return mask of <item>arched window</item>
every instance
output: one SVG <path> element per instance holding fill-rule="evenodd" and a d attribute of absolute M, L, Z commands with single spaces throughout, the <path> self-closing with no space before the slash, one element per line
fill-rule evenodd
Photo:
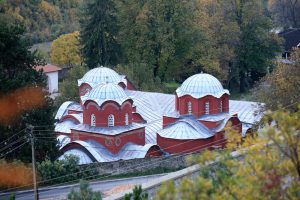
<path fill-rule="evenodd" d="M 110 114 L 108 117 L 108 127 L 113 127 L 114 125 L 114 115 Z"/>
<path fill-rule="evenodd" d="M 96 118 L 95 114 L 92 114 L 91 117 L 91 126 L 95 127 L 96 125 Z"/>
<path fill-rule="evenodd" d="M 128 114 L 126 112 L 125 117 L 125 125 L 128 125 L 129 123 Z"/>
<path fill-rule="evenodd" d="M 220 102 L 220 112 L 224 112 L 223 111 L 222 105 L 223 107 L 222 103 L 222 99 Z"/>
<path fill-rule="evenodd" d="M 209 111 L 210 107 L 209 102 L 206 102 L 205 105 L 205 114 L 209 114 Z"/>
<path fill-rule="evenodd" d="M 189 100 L 188 105 L 188 113 L 189 115 L 192 114 L 192 104 Z"/>

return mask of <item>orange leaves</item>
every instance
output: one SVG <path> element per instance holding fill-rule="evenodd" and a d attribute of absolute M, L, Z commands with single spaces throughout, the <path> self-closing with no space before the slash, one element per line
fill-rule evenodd
<path fill-rule="evenodd" d="M 43 94 L 42 88 L 38 87 L 25 87 L 20 89 L 19 89 L 9 94 L 3 95 L 0 98 L 0 108 L 1 112 L 0 119 L 0 124 L 8 124 L 13 123 L 15 119 L 21 115 L 24 111 L 39 107 L 44 105 L 45 103 L 44 92 Z"/>
<path fill-rule="evenodd" d="M 19 186 L 28 185 L 32 183 L 32 171 L 31 167 L 27 166 L 23 163 L 19 162 L 8 163 L 2 160 L 0 160 L 0 187 L 4 188 L 15 187 Z"/>

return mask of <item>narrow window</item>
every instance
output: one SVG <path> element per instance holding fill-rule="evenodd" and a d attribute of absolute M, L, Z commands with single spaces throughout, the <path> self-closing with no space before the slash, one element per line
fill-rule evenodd
<path fill-rule="evenodd" d="M 222 99 L 220 102 L 220 112 L 223 112 L 222 105 L 223 107 L 222 103 Z"/>
<path fill-rule="evenodd" d="M 113 116 L 112 114 L 108 116 L 108 127 L 113 127 L 114 125 L 114 114 Z"/>
<path fill-rule="evenodd" d="M 188 114 L 192 114 L 192 104 L 189 100 L 188 105 Z"/>
<path fill-rule="evenodd" d="M 125 125 L 128 125 L 129 124 L 128 115 L 126 112 L 125 117 Z"/>
<path fill-rule="evenodd" d="M 95 127 L 96 125 L 96 117 L 93 113 L 91 116 L 91 126 Z"/>
<path fill-rule="evenodd" d="M 205 105 L 205 114 L 209 114 L 209 111 L 210 107 L 209 102 L 206 102 Z"/>

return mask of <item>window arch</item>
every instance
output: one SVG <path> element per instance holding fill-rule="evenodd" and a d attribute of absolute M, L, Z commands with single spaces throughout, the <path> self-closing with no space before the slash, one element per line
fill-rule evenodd
<path fill-rule="evenodd" d="M 95 114 L 92 114 L 91 117 L 91 126 L 95 127 L 96 125 L 96 118 Z"/>
<path fill-rule="evenodd" d="M 206 102 L 205 105 L 205 114 L 209 114 L 210 106 L 209 102 Z"/>
<path fill-rule="evenodd" d="M 222 100 L 220 102 L 220 112 L 223 112 L 223 107 L 222 109 L 223 105 Z"/>
<path fill-rule="evenodd" d="M 189 115 L 192 114 L 192 105 L 191 101 L 189 101 L 187 107 L 188 105 L 188 113 Z"/>
<path fill-rule="evenodd" d="M 125 116 L 125 125 L 129 125 L 128 113 L 126 113 Z"/>
<path fill-rule="evenodd" d="M 108 127 L 113 127 L 114 125 L 114 115 L 110 114 L 108 117 Z"/>

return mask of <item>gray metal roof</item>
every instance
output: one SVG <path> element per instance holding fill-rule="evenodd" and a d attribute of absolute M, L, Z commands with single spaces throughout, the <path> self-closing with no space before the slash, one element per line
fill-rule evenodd
<path fill-rule="evenodd" d="M 243 101 L 231 100 L 229 102 L 229 110 L 230 114 L 238 114 L 238 118 L 239 118 L 241 122 L 252 124 L 254 124 L 260 121 L 263 116 L 263 113 L 261 112 L 260 103 L 247 101 Z"/>
<path fill-rule="evenodd" d="M 94 127 L 84 124 L 80 124 L 76 125 L 71 129 L 81 131 L 94 133 L 108 135 L 117 135 L 123 132 L 126 132 L 145 127 L 145 124 L 135 123 L 130 124 L 132 125 L 124 126 L 104 127 Z"/>
<path fill-rule="evenodd" d="M 214 133 L 201 123 L 194 119 L 188 118 L 184 118 L 180 119 L 174 123 L 163 129 L 158 131 L 158 133 L 161 137 L 175 139 L 187 140 L 188 139 L 205 139 L 214 136 Z"/>
<path fill-rule="evenodd" d="M 203 73 L 199 73 L 201 74 L 196 74 L 192 76 L 185 80 L 182 84 L 176 91 L 177 95 L 180 97 L 186 95 L 190 95 L 196 99 L 209 95 L 219 98 L 224 94 L 229 94 L 229 91 L 223 88 L 222 84 L 220 83 L 218 79 L 213 76 L 209 74 Z"/>
<path fill-rule="evenodd" d="M 111 69 L 106 67 L 100 66 L 102 67 L 99 67 L 92 69 L 85 74 L 82 78 L 78 80 L 78 86 L 79 86 L 84 83 L 87 83 L 93 88 L 98 85 L 100 84 L 107 83 L 113 83 L 117 84 L 124 81 L 124 77 L 119 75 L 118 73 Z M 124 82 L 127 86 L 127 82 L 128 81 Z"/>
<path fill-rule="evenodd" d="M 65 158 L 65 156 L 72 155 L 74 155 L 78 157 L 79 159 L 79 165 L 88 164 L 93 163 L 92 159 L 83 151 L 79 149 L 72 149 L 65 152 L 65 153 L 58 158 L 58 160 L 64 160 Z"/>
<path fill-rule="evenodd" d="M 78 105 L 78 103 L 73 101 L 67 101 L 63 103 L 59 108 L 56 114 L 55 119 L 56 119 L 60 120 L 67 112 L 68 108 L 73 105 Z"/>
<path fill-rule="evenodd" d="M 91 91 L 81 98 L 83 103 L 87 101 L 87 100 L 91 100 L 95 101 L 100 107 L 104 102 L 109 101 L 113 101 L 119 104 L 120 105 L 122 105 L 123 102 L 130 99 L 124 91 L 122 87 L 113 83 L 109 83 L 105 84 L 101 84 L 92 89 Z"/>
<path fill-rule="evenodd" d="M 71 133 L 71 129 L 76 126 L 76 122 L 75 121 L 70 119 L 67 119 L 61 122 L 56 124 L 55 127 L 55 132 L 64 133 Z"/>
<path fill-rule="evenodd" d="M 104 147 L 104 146 L 93 140 L 83 141 L 81 141 L 77 140 L 79 141 L 74 141 L 71 143 L 75 143 L 80 145 L 88 151 L 93 157 L 97 162 L 108 162 L 120 160 L 126 160 L 138 158 L 144 158 L 151 147 L 156 146 L 152 144 L 147 144 L 143 146 L 130 143 L 126 144 L 117 154 L 113 154 Z M 63 159 L 63 155 L 73 154 L 83 158 L 82 163 L 87 164 L 89 164 L 84 162 L 87 160 L 85 156 L 90 157 L 83 151 L 75 147 L 74 149 L 71 149 L 65 152 L 60 158 Z M 72 151 L 75 150 L 76 148 L 76 151 Z"/>
<path fill-rule="evenodd" d="M 67 144 L 71 142 L 71 141 L 70 137 L 63 135 L 59 135 L 57 138 L 58 143 L 60 150 L 62 148 Z"/>

